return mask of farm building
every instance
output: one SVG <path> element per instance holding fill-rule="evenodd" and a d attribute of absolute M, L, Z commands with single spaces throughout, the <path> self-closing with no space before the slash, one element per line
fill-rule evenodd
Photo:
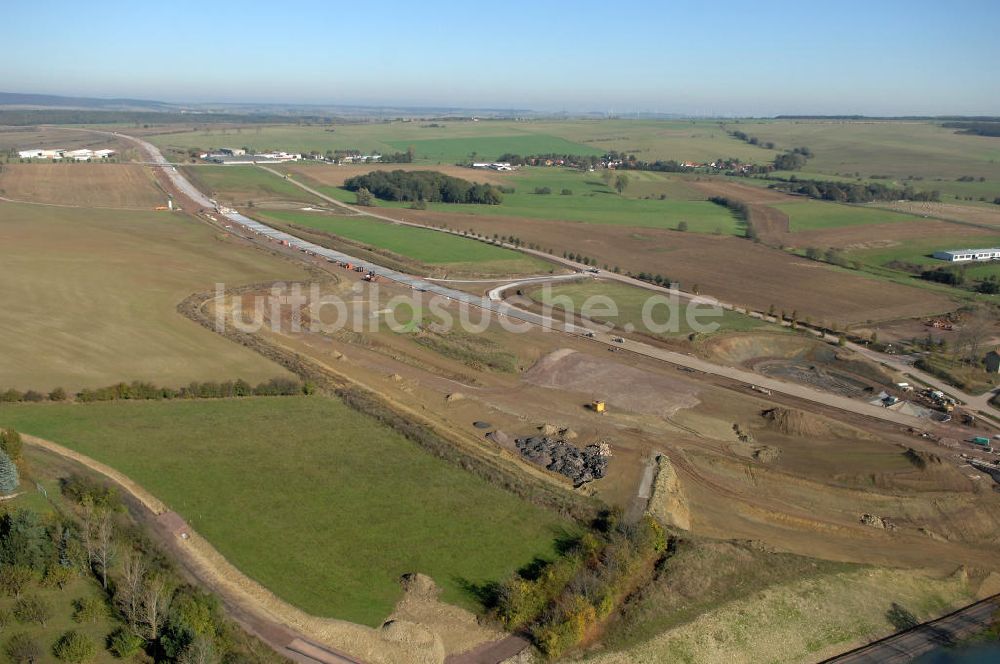
<path fill-rule="evenodd" d="M 966 249 L 942 251 L 937 251 L 932 254 L 934 258 L 951 262 L 979 261 L 1000 260 L 1000 248 L 986 248 L 982 249 Z"/>
<path fill-rule="evenodd" d="M 340 159 L 340 164 L 365 163 L 375 163 L 381 160 L 381 154 L 373 154 L 371 155 L 351 155 L 345 156 Z"/>
<path fill-rule="evenodd" d="M 61 159 L 66 150 L 62 149 L 29 149 L 17 152 L 20 158 L 40 158 Z"/>
<path fill-rule="evenodd" d="M 204 154 L 202 158 L 213 162 L 225 165 L 258 164 L 256 163 L 278 163 L 290 161 L 296 161 L 301 159 L 301 154 L 296 153 L 276 152 L 269 152 L 271 153 L 230 155 L 220 153 Z"/>
<path fill-rule="evenodd" d="M 229 156 L 241 156 L 246 154 L 246 150 L 241 148 L 220 148 L 216 150 L 217 154 Z"/>
<path fill-rule="evenodd" d="M 506 162 L 493 162 L 489 163 L 483 162 L 472 163 L 472 168 L 483 169 L 490 169 L 498 171 L 511 171 L 512 167 L 510 163 Z"/>

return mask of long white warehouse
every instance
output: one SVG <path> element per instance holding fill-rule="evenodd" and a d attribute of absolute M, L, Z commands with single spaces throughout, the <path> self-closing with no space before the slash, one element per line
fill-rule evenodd
<path fill-rule="evenodd" d="M 1000 248 L 986 248 L 984 249 L 966 249 L 942 251 L 935 251 L 932 257 L 950 262 L 982 261 L 1000 260 Z"/>

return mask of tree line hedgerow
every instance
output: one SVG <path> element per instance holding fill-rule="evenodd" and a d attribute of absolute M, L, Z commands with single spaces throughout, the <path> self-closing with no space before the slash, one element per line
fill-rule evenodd
<path fill-rule="evenodd" d="M 600 627 L 653 570 L 655 565 L 667 554 L 667 536 L 661 524 L 649 515 L 635 523 L 625 521 L 617 510 L 601 513 L 589 531 L 566 546 L 563 554 L 554 561 L 533 565 L 514 574 L 509 580 L 487 590 L 487 601 L 493 604 L 492 613 L 508 630 L 525 630 L 547 658 L 556 658 L 578 645 Z"/>
<path fill-rule="evenodd" d="M 348 190 L 357 192 L 363 189 L 380 199 L 390 201 L 463 203 L 497 205 L 502 202 L 503 196 L 499 188 L 491 185 L 472 182 L 433 171 L 376 171 L 347 179 L 343 186 Z"/>
<path fill-rule="evenodd" d="M 76 393 L 74 401 L 80 402 L 131 400 L 203 399 L 260 396 L 287 396 L 312 393 L 314 389 L 311 384 L 285 378 L 273 378 L 254 386 L 241 379 L 219 383 L 214 381 L 194 382 L 179 388 L 160 387 L 149 383 L 136 381 L 92 389 L 86 388 Z M 32 390 L 24 392 L 12 389 L 0 392 L 0 403 L 33 402 L 49 401 L 58 402 L 70 400 L 69 394 L 60 387 L 46 394 Z"/>
<path fill-rule="evenodd" d="M 897 188 L 878 183 L 855 183 L 791 179 L 770 184 L 769 188 L 807 196 L 816 199 L 852 203 L 866 203 L 876 201 L 912 200 L 917 201 L 940 201 L 940 191 L 918 191 L 911 187 Z"/>

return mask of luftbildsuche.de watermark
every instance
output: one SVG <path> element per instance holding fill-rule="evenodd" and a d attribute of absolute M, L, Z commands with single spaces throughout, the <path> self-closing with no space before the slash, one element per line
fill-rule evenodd
<path fill-rule="evenodd" d="M 377 283 L 358 282 L 347 294 L 330 292 L 319 283 L 278 282 L 266 290 L 248 293 L 227 291 L 225 283 L 217 283 L 215 290 L 215 329 L 222 334 L 230 330 L 253 333 L 267 329 L 276 333 L 310 332 L 329 335 L 344 330 L 360 333 L 386 330 L 403 334 L 427 327 L 442 334 L 455 330 L 472 334 L 484 332 L 495 324 L 510 333 L 525 333 L 537 328 L 583 334 L 618 331 L 665 335 L 716 332 L 725 311 L 715 299 L 686 294 L 674 288 L 650 294 L 640 301 L 621 303 L 603 293 L 575 297 L 554 291 L 551 284 L 545 284 L 532 294 L 532 304 L 522 308 L 501 300 L 455 291 L 414 289 L 409 293 L 386 294 Z"/>

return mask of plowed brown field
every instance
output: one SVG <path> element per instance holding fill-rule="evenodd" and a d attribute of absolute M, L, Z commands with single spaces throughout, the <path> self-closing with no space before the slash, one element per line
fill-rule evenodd
<path fill-rule="evenodd" d="M 452 228 L 471 229 L 483 234 L 517 235 L 524 243 L 536 243 L 558 255 L 570 251 L 594 258 L 598 265 L 619 266 L 622 272 L 663 274 L 689 290 L 698 285 L 700 292 L 739 306 L 748 305 L 759 310 L 773 305 L 778 309 L 797 310 L 800 316 L 809 316 L 815 321 L 846 323 L 920 316 L 953 309 L 955 304 L 949 297 L 915 288 L 885 282 L 797 257 L 783 251 L 739 238 L 686 233 L 662 229 L 634 228 L 548 220 L 544 222 L 510 217 L 478 217 L 453 213 L 407 210 L 408 220 L 431 225 L 446 224 Z"/>

